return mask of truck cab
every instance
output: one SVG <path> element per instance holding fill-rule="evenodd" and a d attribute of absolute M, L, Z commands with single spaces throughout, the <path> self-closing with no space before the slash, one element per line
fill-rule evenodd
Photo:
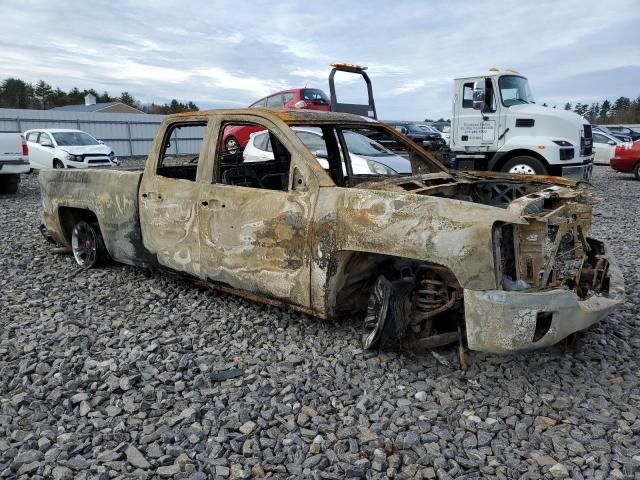
<path fill-rule="evenodd" d="M 451 149 L 457 158 L 457 168 L 463 170 L 490 170 L 521 174 L 555 175 L 589 180 L 592 172 L 593 158 L 591 125 L 583 118 L 574 113 L 542 106 L 535 103 L 527 78 L 515 71 L 492 68 L 483 74 L 462 76 L 455 79 L 452 110 Z"/>

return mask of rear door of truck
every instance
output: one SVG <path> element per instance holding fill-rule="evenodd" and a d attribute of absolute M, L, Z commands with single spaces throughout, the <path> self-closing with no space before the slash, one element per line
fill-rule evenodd
<path fill-rule="evenodd" d="M 190 116 L 168 118 L 160 128 L 147 162 L 139 190 L 140 220 L 144 247 L 155 256 L 160 264 L 171 269 L 203 277 L 200 262 L 200 240 L 198 232 L 198 208 L 201 184 L 198 179 L 207 156 L 209 120 L 207 116 L 194 114 Z"/>

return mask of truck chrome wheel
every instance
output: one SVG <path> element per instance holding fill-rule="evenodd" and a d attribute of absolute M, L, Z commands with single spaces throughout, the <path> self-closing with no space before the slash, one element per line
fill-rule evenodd
<path fill-rule="evenodd" d="M 72 237 L 71 241 L 74 258 L 80 267 L 87 269 L 95 266 L 100 262 L 103 246 L 102 238 L 98 229 L 94 225 L 84 221 L 80 221 L 75 226 L 72 233 Z"/>
<path fill-rule="evenodd" d="M 512 167 L 511 167 L 508 173 L 516 174 L 520 174 L 535 175 L 536 173 L 534 169 L 530 166 L 525 164 L 519 164 Z"/>

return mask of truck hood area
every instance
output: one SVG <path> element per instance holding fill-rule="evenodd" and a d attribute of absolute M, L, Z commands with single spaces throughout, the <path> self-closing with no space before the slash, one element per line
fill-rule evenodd
<path fill-rule="evenodd" d="M 560 177 L 529 175 L 521 175 L 492 172 L 464 172 L 453 176 L 443 172 L 439 173 L 399 177 L 357 184 L 359 188 L 408 193 L 458 200 L 511 210 L 515 213 L 525 209 L 527 204 L 538 200 L 543 193 L 545 197 L 571 198 L 582 201 L 591 196 L 589 192 L 591 188 L 587 183 Z"/>
<path fill-rule="evenodd" d="M 93 145 L 71 146 L 69 145 L 61 146 L 58 148 L 69 153 L 73 155 L 78 155 L 97 154 L 108 155 L 111 151 L 111 149 L 105 145 Z"/>
<path fill-rule="evenodd" d="M 602 258 L 603 246 L 588 238 L 592 217 L 592 206 L 599 201 L 587 183 L 555 177 L 502 174 L 490 172 L 468 172 L 452 176 L 442 173 L 392 179 L 358 185 L 362 187 L 437 197 L 494 207 L 495 217 L 485 208 L 478 208 L 478 221 L 493 222 L 493 238 L 497 283 L 505 290 L 540 290 L 560 287 L 572 290 L 582 299 L 597 293 L 608 293 L 606 281 L 608 265 Z"/>
<path fill-rule="evenodd" d="M 516 119 L 536 119 L 533 127 L 527 128 L 528 135 L 547 136 L 555 136 L 561 139 L 574 139 L 579 137 L 584 125 L 590 123 L 579 115 L 572 112 L 545 107 L 535 104 L 523 104 L 521 105 L 513 105 L 506 109 L 508 119 L 507 124 L 512 130 L 511 134 L 516 136 L 516 132 L 524 129 L 516 127 Z"/>

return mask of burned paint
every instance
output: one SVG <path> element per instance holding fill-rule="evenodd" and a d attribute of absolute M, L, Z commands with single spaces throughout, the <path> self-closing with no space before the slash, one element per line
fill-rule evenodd
<path fill-rule="evenodd" d="M 201 112 L 168 116 L 158 134 L 143 173 L 95 171 L 51 171 L 40 174 L 46 233 L 65 246 L 69 244 L 70 224 L 87 212 L 99 223 L 108 251 L 115 260 L 132 264 L 157 265 L 194 276 L 223 290 L 277 305 L 287 305 L 323 318 L 370 309 L 374 282 L 382 275 L 405 292 L 387 295 L 403 303 L 388 306 L 408 318 L 393 318 L 396 333 L 406 331 L 415 338 L 451 338 L 463 316 L 470 348 L 488 351 L 507 351 L 548 345 L 603 318 L 624 299 L 622 276 L 604 245 L 588 237 L 591 224 L 591 207 L 597 200 L 587 184 L 561 178 L 472 172 L 452 176 L 429 154 L 416 145 L 407 145 L 412 161 L 419 159 L 426 165 L 421 175 L 373 179 L 351 185 L 336 185 L 290 127 L 294 125 L 377 128 L 407 143 L 396 131 L 376 122 L 352 115 L 307 111 L 279 111 L 251 109 Z M 216 148 L 223 122 L 256 122 L 273 132 L 290 154 L 290 174 L 295 179 L 285 191 L 219 184 L 216 179 Z M 193 180 L 164 177 L 156 173 L 164 135 L 173 124 L 194 121 L 207 126 Z"/>

